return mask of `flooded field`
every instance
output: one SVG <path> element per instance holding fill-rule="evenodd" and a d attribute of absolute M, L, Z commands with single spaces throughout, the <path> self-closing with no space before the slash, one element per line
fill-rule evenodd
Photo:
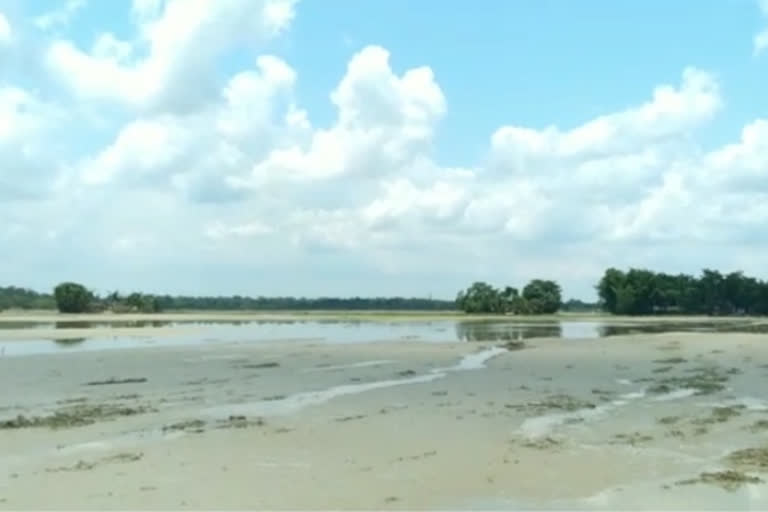
<path fill-rule="evenodd" d="M 541 338 L 557 338 L 579 340 L 640 334 L 656 334 L 674 332 L 719 332 L 768 333 L 768 324 L 750 320 L 702 321 L 617 322 L 609 320 L 551 320 L 537 321 L 509 319 L 485 320 L 372 321 L 368 320 L 307 320 L 289 318 L 278 320 L 179 320 L 41 321 L 0 321 L 0 355 L 11 356 L 71 351 L 121 349 L 151 346 L 189 346 L 220 343 L 310 342 L 339 344 L 407 341 L 437 343 L 513 341 Z"/>
<path fill-rule="evenodd" d="M 425 321 L 306 321 L 174 322 L 145 326 L 105 323 L 58 326 L 39 321 L 3 329 L 0 349 L 0 510 L 41 510 L 330 509 L 635 509 L 739 510 L 768 508 L 768 392 L 768 340 L 751 321 L 734 322 L 462 321 L 445 319 Z M 78 334 L 74 339 L 53 341 L 59 332 Z"/>

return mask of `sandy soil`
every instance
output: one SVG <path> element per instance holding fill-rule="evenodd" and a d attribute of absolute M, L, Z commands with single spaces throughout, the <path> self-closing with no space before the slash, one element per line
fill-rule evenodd
<path fill-rule="evenodd" d="M 673 334 L 586 341 L 539 340 L 503 353 L 483 344 L 382 343 L 361 345 L 233 345 L 118 350 L 0 358 L 0 509 L 466 509 L 470 508 L 665 509 L 739 509 L 768 507 L 768 397 L 764 383 L 768 373 L 768 336 L 734 334 Z"/>

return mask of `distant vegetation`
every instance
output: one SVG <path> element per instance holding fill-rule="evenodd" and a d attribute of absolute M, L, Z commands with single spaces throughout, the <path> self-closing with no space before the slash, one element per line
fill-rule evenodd
<path fill-rule="evenodd" d="M 614 314 L 635 315 L 668 314 L 713 315 L 768 315 L 768 282 L 746 276 L 741 272 L 732 272 L 724 275 L 715 270 L 704 269 L 698 277 L 685 274 L 674 275 L 633 268 L 625 272 L 614 268 L 609 268 L 596 286 L 603 310 Z"/>
<path fill-rule="evenodd" d="M 515 287 L 507 286 L 502 289 L 497 289 L 485 282 L 476 282 L 467 289 L 459 292 L 456 299 L 456 306 L 464 312 L 474 314 L 480 313 L 503 314 L 509 313 L 516 314 L 549 314 L 556 313 L 561 307 L 561 287 L 555 281 L 535 279 L 528 283 L 523 289 L 521 294 Z"/>
<path fill-rule="evenodd" d="M 0 310 L 13 308 L 22 309 L 58 309 L 62 312 L 74 313 L 110 311 L 118 313 L 141 312 L 148 313 L 164 311 L 197 310 L 232 311 L 243 310 L 266 311 L 295 310 L 320 310 L 339 311 L 343 310 L 434 311 L 452 311 L 456 309 L 455 301 L 421 298 L 384 297 L 380 298 L 334 298 L 330 297 L 310 298 L 282 297 L 206 296 L 178 296 L 145 294 L 141 293 L 122 294 L 114 292 L 102 297 L 78 283 L 65 282 L 58 285 L 52 295 L 14 287 L 0 288 Z"/>
<path fill-rule="evenodd" d="M 55 298 L 50 294 L 40 293 L 32 290 L 11 286 L 7 287 L 0 287 L 0 311 L 6 309 L 14 308 L 23 309 L 52 309 L 56 308 Z"/>
<path fill-rule="evenodd" d="M 561 288 L 555 281 L 538 279 L 531 280 L 521 291 L 513 287 L 496 288 L 486 282 L 476 282 L 458 294 L 455 301 L 420 298 L 359 298 L 314 298 L 222 296 L 179 296 L 133 293 L 125 295 L 115 292 L 102 297 L 78 283 L 68 282 L 59 284 L 51 294 L 15 287 L 0 287 L 0 309 L 56 309 L 68 313 L 109 311 L 118 312 L 143 312 L 212 310 L 225 311 L 250 310 L 254 311 L 317 310 L 453 311 L 457 309 L 472 314 L 549 314 L 557 312 L 605 312 L 624 315 L 654 315 L 675 314 L 698 315 L 768 315 L 768 282 L 745 275 L 740 271 L 723 274 L 716 270 L 704 269 L 699 276 L 659 273 L 644 269 L 631 268 L 625 271 L 609 267 L 596 286 L 599 302 L 591 303 L 573 299 L 563 302 Z"/>

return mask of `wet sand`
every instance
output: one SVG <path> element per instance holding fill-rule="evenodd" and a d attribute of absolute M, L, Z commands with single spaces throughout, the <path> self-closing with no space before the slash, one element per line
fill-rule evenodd
<path fill-rule="evenodd" d="M 768 508 L 768 391 L 768 336 L 737 334 L 664 334 L 577 341 L 542 339 L 500 350 L 496 344 L 467 343 L 435 344 L 410 342 L 339 345 L 309 343 L 140 348 L 0 358 L 0 508 L 5 509 L 490 509 L 723 509 Z"/>

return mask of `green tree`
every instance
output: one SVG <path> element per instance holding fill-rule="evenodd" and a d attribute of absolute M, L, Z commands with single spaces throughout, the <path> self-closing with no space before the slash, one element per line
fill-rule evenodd
<path fill-rule="evenodd" d="M 58 310 L 63 313 L 81 313 L 89 311 L 91 306 L 94 301 L 94 297 L 93 293 L 80 284 L 72 282 L 65 282 L 58 285 L 54 288 L 54 296 Z"/>
<path fill-rule="evenodd" d="M 596 286 L 598 294 L 602 307 L 608 312 L 618 314 L 618 296 L 622 289 L 626 284 L 626 277 L 625 273 L 615 268 L 608 268 L 605 272 L 603 276 Z"/>
<path fill-rule="evenodd" d="M 560 308 L 562 299 L 560 285 L 554 281 L 548 280 L 534 279 L 523 288 L 522 295 L 531 314 L 549 314 L 556 313 Z"/>
<path fill-rule="evenodd" d="M 467 313 L 504 313 L 506 310 L 505 301 L 503 294 L 490 285 L 484 282 L 475 282 L 465 291 L 459 292 L 456 301 L 457 307 Z"/>

